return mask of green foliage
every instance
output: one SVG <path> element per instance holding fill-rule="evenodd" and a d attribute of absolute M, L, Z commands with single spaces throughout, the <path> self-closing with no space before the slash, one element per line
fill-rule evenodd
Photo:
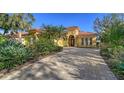
<path fill-rule="evenodd" d="M 35 49 L 36 52 L 42 55 L 47 55 L 54 52 L 61 51 L 62 49 L 63 48 L 56 45 L 55 44 L 54 40 L 57 40 L 64 37 L 65 36 L 64 27 L 62 26 L 58 26 L 46 25 L 42 25 L 41 30 L 43 31 L 41 36 L 39 36 L 39 40 L 36 42 L 35 43 L 33 49 Z"/>
<path fill-rule="evenodd" d="M 101 51 L 102 55 L 112 58 L 121 58 L 121 54 L 122 56 L 124 53 L 124 47 L 122 46 L 117 46 L 113 47 L 107 48 L 102 48 Z"/>
<path fill-rule="evenodd" d="M 107 43 L 111 45 L 118 45 L 116 46 L 120 45 L 124 45 L 123 41 L 124 39 L 124 15 L 120 14 L 112 14 L 108 15 L 103 17 L 105 18 L 101 19 L 97 18 L 96 19 L 94 22 L 94 29 L 99 35 L 102 42 Z"/>
<path fill-rule="evenodd" d="M 8 32 L 11 28 L 11 24 L 10 26 L 11 22 L 10 19 L 9 14 L 5 14 L 3 13 L 1 14 L 0 15 L 0 29 L 4 30 L 4 34 L 7 33 L 8 33 Z"/>
<path fill-rule="evenodd" d="M 62 47 L 56 46 L 54 43 L 55 38 L 56 40 L 65 36 L 64 29 L 64 28 L 65 27 L 61 26 L 43 25 L 42 31 L 43 31 L 41 36 L 39 40 L 38 41 L 34 40 L 34 44 L 30 44 L 30 39 L 33 38 L 31 37 L 36 38 L 33 34 L 33 36 L 30 36 L 32 35 L 25 37 L 26 42 L 26 46 L 23 45 L 15 41 L 9 40 L 2 36 L 0 36 L 0 69 L 10 69 L 16 66 L 17 65 L 22 64 L 32 57 L 38 56 L 41 55 L 47 55 L 54 52 L 61 51 L 62 49 Z M 32 24 L 35 20 L 32 14 L 24 13 L 26 14 L 20 13 L 10 14 L 10 13 L 8 14 L 0 14 L 0 29 L 4 30 L 4 34 L 9 33 L 13 34 L 19 31 L 26 31 L 30 29 Z"/>
<path fill-rule="evenodd" d="M 42 25 L 41 30 L 43 31 L 42 35 L 43 34 L 42 36 L 48 39 L 54 40 L 52 39 L 58 39 L 64 37 L 65 35 L 64 29 L 65 29 L 62 25 L 58 26 L 48 25 Z"/>
<path fill-rule="evenodd" d="M 107 57 L 107 61 L 109 62 L 107 62 L 109 66 L 113 72 L 117 77 L 119 79 L 124 79 L 124 47 L 122 46 L 115 46 L 117 47 L 113 47 L 101 49 L 101 52 L 102 56 Z"/>
<path fill-rule="evenodd" d="M 43 38 L 41 39 L 40 37 L 40 40 L 34 43 L 32 46 L 30 45 L 27 47 L 26 47 L 20 43 L 16 42 L 17 41 L 7 40 L 2 43 L 0 43 L 0 69 L 10 69 L 16 66 L 17 65 L 23 64 L 25 62 L 29 59 L 36 56 L 42 55 L 46 55 L 50 54 L 54 52 L 57 52 L 62 50 L 62 47 L 57 46 L 52 43 L 51 41 L 46 39 L 47 38 Z"/>
<path fill-rule="evenodd" d="M 35 20 L 32 14 L 26 13 L 14 13 L 16 14 L 12 14 L 11 13 L 10 18 L 12 22 L 11 23 L 12 31 L 18 32 L 19 31 L 29 30 L 30 29 L 32 24 Z"/>
<path fill-rule="evenodd" d="M 25 39 L 26 46 L 32 46 L 30 44 L 32 36 L 28 35 L 29 36 L 25 36 L 24 41 Z"/>
<path fill-rule="evenodd" d="M 108 58 L 109 62 L 107 62 L 109 66 L 115 74 L 119 79 L 124 79 L 124 15 L 122 14 L 111 14 L 106 16 L 102 19 L 97 18 L 94 22 L 94 30 L 98 33 L 102 44 L 100 45 L 102 45 L 101 50 L 101 54 L 106 57 Z"/>
<path fill-rule="evenodd" d="M 22 31 L 30 29 L 32 24 L 35 20 L 32 14 L 26 13 L 18 13 L 10 14 L 6 14 L 2 13 L 4 14 L 0 14 L 0 29 L 4 30 L 4 34 L 8 33 L 9 32 L 14 33 L 20 31 Z"/>
<path fill-rule="evenodd" d="M 55 43 L 50 42 L 52 41 L 45 38 L 41 37 L 40 36 L 40 40 L 36 42 L 35 42 L 34 46 L 35 44 L 34 48 L 36 51 L 36 53 L 38 53 L 42 55 L 47 55 L 51 53 L 61 51 L 62 49 L 63 48 L 55 45 L 53 44 Z"/>
<path fill-rule="evenodd" d="M 124 79 L 124 60 L 116 59 L 116 62 L 115 60 L 111 60 L 111 64 L 110 62 L 111 66 L 110 67 L 117 77 L 119 79 Z"/>
<path fill-rule="evenodd" d="M 32 55 L 31 51 L 27 48 L 21 44 L 15 41 L 8 40 L 4 42 L 5 43 L 0 44 L 0 69 L 6 69 L 4 68 L 8 69 L 12 68 L 18 64 L 22 64 L 23 63 L 31 57 Z"/>
<path fill-rule="evenodd" d="M 30 43 L 31 38 L 35 38 L 35 36 L 30 35 L 26 37 L 25 38 L 26 42 L 26 46 L 22 45 L 23 44 L 16 42 L 18 41 L 11 40 L 7 40 L 4 36 L 0 36 L 0 69 L 10 69 L 20 64 L 22 64 L 28 60 L 29 59 L 33 57 L 35 57 L 41 55 L 47 55 L 51 53 L 61 51 L 62 49 L 62 47 L 60 47 L 56 45 L 55 46 L 54 39 L 62 38 L 61 37 L 61 33 L 63 33 L 63 28 L 61 25 L 60 27 L 56 26 L 45 26 L 48 27 L 41 35 L 40 37 L 39 35 L 39 40 L 34 40 L 33 44 Z M 13 20 L 11 24 L 11 29 L 8 31 L 12 31 L 16 32 L 20 30 L 26 30 L 30 25 L 30 23 L 27 27 L 26 23 L 29 22 L 33 23 L 27 19 L 26 14 L 12 14 L 8 16 L 12 17 L 9 19 Z M 25 24 L 25 20 L 26 21 L 26 22 Z M 50 39 L 49 37 L 50 35 Z M 29 21 L 27 21 L 26 20 L 27 20 Z M 24 24 L 23 22 L 24 21 Z M 26 25 L 26 28 L 25 26 Z"/>
<path fill-rule="evenodd" d="M 0 44 L 6 41 L 7 40 L 4 36 L 0 35 Z"/>

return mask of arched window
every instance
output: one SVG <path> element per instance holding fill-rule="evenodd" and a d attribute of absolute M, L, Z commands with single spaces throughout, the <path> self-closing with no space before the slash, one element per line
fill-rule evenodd
<path fill-rule="evenodd" d="M 92 36 L 90 39 L 90 45 L 92 45 Z"/>

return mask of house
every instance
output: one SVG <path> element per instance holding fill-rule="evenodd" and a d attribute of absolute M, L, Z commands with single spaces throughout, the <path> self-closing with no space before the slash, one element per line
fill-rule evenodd
<path fill-rule="evenodd" d="M 96 47 L 96 36 L 97 38 L 96 33 L 90 32 L 88 32 L 80 31 L 80 28 L 76 26 L 74 26 L 66 28 L 66 39 L 62 39 L 62 37 L 59 41 L 58 39 L 58 42 L 57 42 L 59 46 L 75 47 Z"/>
<path fill-rule="evenodd" d="M 42 34 L 41 33 L 41 30 L 39 29 L 32 29 L 26 32 L 19 32 L 11 34 L 6 35 L 7 39 L 8 38 L 14 39 L 20 42 L 25 45 L 26 45 L 30 43 L 31 44 L 33 44 L 34 41 L 38 39 L 38 35 Z"/>
<path fill-rule="evenodd" d="M 65 38 L 61 38 L 57 40 L 54 40 L 55 44 L 63 47 L 96 47 L 96 33 L 90 32 L 88 32 L 80 31 L 80 28 L 76 26 L 71 26 L 73 27 L 69 27 L 65 28 L 66 34 Z M 26 32 L 20 32 L 15 35 L 16 36 L 11 36 L 16 38 L 16 40 L 21 41 L 24 45 L 28 43 L 33 44 L 33 41 L 38 39 L 38 35 L 43 34 L 41 33 L 42 31 L 38 29 L 31 29 L 30 31 Z M 30 41 L 31 42 L 27 42 L 27 41 L 27 39 L 31 39 L 29 40 L 28 41 Z"/>

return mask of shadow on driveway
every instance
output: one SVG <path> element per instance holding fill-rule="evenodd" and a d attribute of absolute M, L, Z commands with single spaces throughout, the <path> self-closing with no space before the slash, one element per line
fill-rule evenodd
<path fill-rule="evenodd" d="M 72 79 L 77 80 L 81 79 L 84 80 L 112 80 L 116 79 L 116 78 L 110 70 L 106 64 L 101 56 L 100 57 L 99 49 L 75 48 L 64 48 L 64 50 L 63 51 L 58 53 L 54 55 L 49 56 L 45 58 L 41 59 L 40 60 L 36 62 L 23 67 L 21 69 L 14 71 L 7 75 L 0 79 L 11 79 L 28 80 L 74 80 Z"/>

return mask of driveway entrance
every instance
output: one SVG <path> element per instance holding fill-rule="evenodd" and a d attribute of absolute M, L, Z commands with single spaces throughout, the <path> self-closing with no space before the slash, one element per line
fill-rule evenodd
<path fill-rule="evenodd" d="M 58 53 L 54 55 L 49 56 L 45 58 L 42 58 L 35 62 L 24 66 L 20 69 L 17 69 L 17 70 L 10 73 L 11 74 L 3 75 L 5 76 L 0 79 L 18 79 L 25 80 L 30 79 L 30 80 L 34 79 L 47 80 L 80 80 L 78 79 L 85 80 L 115 80 L 116 78 L 112 72 L 110 70 L 107 65 L 104 61 L 102 57 L 100 56 L 99 49 L 81 48 L 77 48 L 73 47 L 71 48 L 64 48 L 64 50 L 63 51 Z"/>

